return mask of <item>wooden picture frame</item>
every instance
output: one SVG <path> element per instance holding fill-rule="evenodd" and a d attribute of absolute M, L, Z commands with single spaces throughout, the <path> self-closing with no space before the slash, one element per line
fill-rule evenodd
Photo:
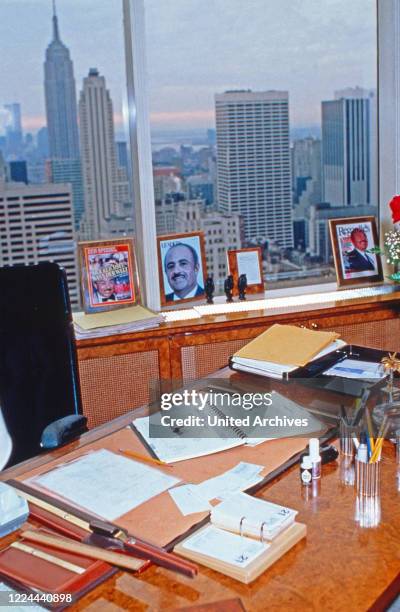
<path fill-rule="evenodd" d="M 329 227 L 338 287 L 357 286 L 368 285 L 372 283 L 378 283 L 383 281 L 383 273 L 380 255 L 368 252 L 374 247 L 379 245 L 378 235 L 375 217 L 371 216 L 360 217 L 342 218 L 329 220 Z"/>
<path fill-rule="evenodd" d="M 82 242 L 78 243 L 81 282 L 84 312 L 90 314 L 97 313 L 134 305 L 138 302 L 139 294 L 133 240 L 132 238 Z"/>
<path fill-rule="evenodd" d="M 231 250 L 227 252 L 229 273 L 233 275 L 234 283 L 233 295 L 239 295 L 238 285 L 238 281 L 240 274 L 246 273 L 248 283 L 246 293 L 252 294 L 264 292 L 264 285 L 262 263 L 262 252 L 261 247 L 250 247 L 241 249 Z"/>
<path fill-rule="evenodd" d="M 161 302 L 162 306 L 205 299 L 206 262 L 204 232 L 187 233 L 158 236 L 157 241 Z M 170 285 L 171 280 L 175 286 Z M 175 248 L 180 246 L 180 251 Z M 169 250 L 174 249 L 169 255 Z"/>

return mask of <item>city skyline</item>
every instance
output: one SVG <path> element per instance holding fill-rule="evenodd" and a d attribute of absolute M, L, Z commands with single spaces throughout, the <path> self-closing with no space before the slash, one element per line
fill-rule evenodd
<path fill-rule="evenodd" d="M 161 3 L 157 0 L 146 0 L 147 44 L 152 128 L 160 130 L 214 127 L 213 96 L 228 89 L 289 90 L 292 127 L 320 124 L 320 101 L 331 98 L 335 89 L 350 86 L 374 87 L 376 55 L 374 0 L 354 0 L 350 5 L 342 0 L 325 0 L 323 6 L 315 0 L 284 0 L 277 5 L 274 1 L 253 0 L 244 6 L 237 0 L 217 0 L 200 3 L 196 0 L 175 0 L 171 3 Z M 0 72 L 0 103 L 21 102 L 24 130 L 35 131 L 45 124 L 44 102 L 42 88 L 43 50 L 51 41 L 51 20 L 52 8 L 50 0 L 3 0 L 0 10 L 0 31 L 4 59 Z M 96 67 L 107 79 L 115 107 L 114 118 L 118 132 L 122 127 L 122 106 L 125 84 L 121 5 L 103 0 L 58 0 L 57 7 L 63 40 L 71 52 L 78 91 L 90 67 Z M 24 23 L 34 24 L 26 34 L 21 27 L 20 12 L 24 13 Z"/>

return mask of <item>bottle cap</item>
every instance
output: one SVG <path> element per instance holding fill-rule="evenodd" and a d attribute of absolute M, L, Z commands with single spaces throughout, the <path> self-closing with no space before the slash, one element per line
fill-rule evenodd
<path fill-rule="evenodd" d="M 305 455 L 302 460 L 301 467 L 302 468 L 311 470 L 312 468 L 312 461 L 310 456 L 309 455 Z"/>
<path fill-rule="evenodd" d="M 320 459 L 319 448 L 319 439 L 317 438 L 311 438 L 309 441 L 309 454 L 312 461 L 315 461 Z"/>

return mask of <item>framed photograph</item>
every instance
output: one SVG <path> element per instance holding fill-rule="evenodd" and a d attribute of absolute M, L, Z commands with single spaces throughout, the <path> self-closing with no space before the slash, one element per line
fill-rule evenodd
<path fill-rule="evenodd" d="M 264 292 L 264 286 L 262 270 L 262 252 L 260 247 L 254 247 L 250 248 L 227 251 L 228 261 L 229 273 L 233 275 L 234 283 L 234 295 L 239 295 L 238 284 L 238 279 L 241 274 L 246 274 L 247 282 L 247 286 L 246 293 L 259 293 Z"/>
<path fill-rule="evenodd" d="M 381 260 L 379 256 L 368 251 L 378 245 L 378 236 L 375 217 L 371 216 L 362 217 L 346 218 L 329 220 L 330 233 L 338 286 L 361 285 L 369 284 L 383 281 L 383 274 Z"/>
<path fill-rule="evenodd" d="M 135 305 L 138 300 L 138 291 L 133 243 L 132 239 L 125 238 L 112 240 L 83 242 L 79 243 L 79 254 L 84 312 L 89 313 L 102 312 L 122 307 Z"/>
<path fill-rule="evenodd" d="M 161 305 L 171 305 L 204 298 L 205 294 L 204 290 L 206 274 L 206 265 L 204 235 L 201 231 L 190 233 L 160 236 L 157 238 L 161 301 Z"/>

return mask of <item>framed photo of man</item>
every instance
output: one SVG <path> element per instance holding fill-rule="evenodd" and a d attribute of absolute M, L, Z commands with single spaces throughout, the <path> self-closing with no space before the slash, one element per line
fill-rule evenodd
<path fill-rule="evenodd" d="M 246 274 L 247 284 L 246 293 L 260 293 L 264 292 L 264 286 L 262 270 L 262 252 L 260 247 L 253 247 L 227 251 L 229 273 L 233 275 L 234 283 L 233 295 L 239 295 L 238 284 L 238 279 L 242 274 Z"/>
<path fill-rule="evenodd" d="M 115 240 L 79 242 L 79 258 L 84 312 L 89 313 L 103 312 L 123 307 L 135 305 L 138 300 L 138 289 L 133 242 L 129 237 Z"/>
<path fill-rule="evenodd" d="M 205 292 L 206 265 L 204 236 L 202 231 L 182 234 L 166 235 L 157 237 L 161 301 L 161 305 L 170 305 L 204 298 Z"/>
<path fill-rule="evenodd" d="M 356 285 L 360 286 L 383 281 L 383 271 L 380 257 L 369 251 L 374 247 L 378 246 L 378 236 L 375 217 L 371 216 L 358 217 L 329 220 L 330 233 L 338 286 L 339 287 Z"/>

